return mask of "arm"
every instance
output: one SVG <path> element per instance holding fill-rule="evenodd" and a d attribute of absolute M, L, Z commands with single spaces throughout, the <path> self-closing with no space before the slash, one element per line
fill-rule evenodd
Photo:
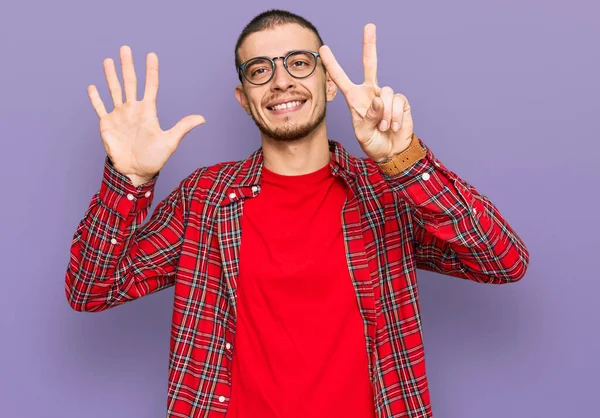
<path fill-rule="evenodd" d="M 415 226 L 414 235 L 417 265 L 421 268 L 482 282 L 497 283 L 513 282 L 522 278 L 528 265 L 529 255 L 525 246 L 489 200 L 475 189 L 435 160 L 434 156 L 414 134 L 414 126 L 410 104 L 404 95 L 395 93 L 390 86 L 379 87 L 377 77 L 376 27 L 372 24 L 366 24 L 363 33 L 363 54 L 364 82 L 358 85 L 352 82 L 336 60 L 330 48 L 324 45 L 319 48 L 320 56 L 328 74 L 328 86 L 335 95 L 334 83 L 344 95 L 349 108 L 356 138 L 366 155 L 377 163 L 396 197 L 405 200 L 411 207 Z M 416 159 L 411 157 L 419 152 L 422 156 Z"/>
<path fill-rule="evenodd" d="M 422 157 L 399 171 L 382 170 L 383 174 L 395 194 L 411 206 L 414 223 L 414 241 L 417 263 L 419 268 L 475 281 L 498 284 L 518 281 L 524 276 L 529 262 L 529 254 L 525 245 L 490 200 L 438 161 L 432 152 L 421 140 L 414 136 L 411 145 L 421 146 L 423 150 Z"/>
<path fill-rule="evenodd" d="M 173 284 L 184 232 L 184 208 L 185 200 L 183 183 L 158 205 L 151 218 L 144 226 L 140 226 L 149 211 L 158 174 L 145 184 L 135 187 L 129 178 L 115 169 L 107 156 L 105 164 L 103 181 L 99 192 L 95 194 L 85 215 L 78 226 L 72 242 L 70 262 L 67 268 L 65 286 L 66 296 L 72 308 L 78 311 L 100 311 L 135 299 L 167 287 Z"/>

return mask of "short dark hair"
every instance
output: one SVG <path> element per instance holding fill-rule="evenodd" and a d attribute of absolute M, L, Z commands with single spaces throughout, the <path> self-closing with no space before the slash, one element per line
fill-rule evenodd
<path fill-rule="evenodd" d="M 324 43 L 318 31 L 314 25 L 303 17 L 285 10 L 273 9 L 264 12 L 254 17 L 246 26 L 238 37 L 235 48 L 235 60 L 236 72 L 241 64 L 241 60 L 238 53 L 240 46 L 247 37 L 253 33 L 259 32 L 267 29 L 271 29 L 281 25 L 293 23 L 297 24 L 311 31 L 316 35 L 320 48 Z"/>

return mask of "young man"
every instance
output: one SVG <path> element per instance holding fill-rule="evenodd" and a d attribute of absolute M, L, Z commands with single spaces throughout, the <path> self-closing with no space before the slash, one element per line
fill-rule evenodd
<path fill-rule="evenodd" d="M 200 115 L 188 116 L 166 132 L 160 129 L 156 115 L 158 58 L 148 53 L 144 99 L 137 101 L 135 72 L 129 47 L 121 47 L 125 103 L 112 59 L 103 62 L 115 110 L 108 114 L 94 85 L 87 90 L 99 118 L 102 140 L 108 153 L 102 185 L 77 229 L 66 276 L 66 295 L 74 310 L 97 312 L 175 285 L 167 415 L 171 417 L 432 417 L 424 360 L 416 276 L 416 267 L 485 283 L 509 283 L 522 279 L 530 259 L 526 247 L 488 199 L 438 161 L 428 147 L 414 134 L 410 107 L 405 97 L 377 84 L 377 62 L 374 24 L 365 26 L 363 52 L 365 82 L 356 86 L 348 78 L 312 24 L 295 14 L 274 10 L 258 15 L 243 31 L 236 46 L 236 60 L 241 84 L 234 89 L 237 99 L 262 132 L 262 147 L 247 159 L 197 169 L 157 206 L 150 220 L 141 226 L 149 211 L 158 174 L 185 134 L 205 121 Z M 334 99 L 339 88 L 351 112 L 356 137 L 368 158 L 350 156 L 338 142 L 327 140 L 325 104 Z"/>

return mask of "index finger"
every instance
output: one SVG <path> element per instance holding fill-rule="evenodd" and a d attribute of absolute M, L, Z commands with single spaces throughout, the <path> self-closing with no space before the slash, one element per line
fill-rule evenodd
<path fill-rule="evenodd" d="M 334 56 L 331 50 L 328 46 L 324 45 L 319 49 L 319 53 L 323 63 L 327 71 L 334 82 L 339 88 L 345 95 L 354 85 L 337 61 Z"/>
<path fill-rule="evenodd" d="M 363 38 L 363 64 L 366 84 L 377 85 L 377 63 L 376 40 L 376 26 L 371 23 L 366 25 L 365 24 Z"/>

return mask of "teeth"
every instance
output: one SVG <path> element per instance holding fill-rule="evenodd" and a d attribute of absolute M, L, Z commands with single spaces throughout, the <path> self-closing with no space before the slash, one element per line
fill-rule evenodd
<path fill-rule="evenodd" d="M 298 101 L 292 101 L 294 102 L 290 102 L 277 105 L 272 107 L 273 110 L 280 110 L 288 108 L 291 108 L 295 106 L 299 106 L 302 102 Z"/>

